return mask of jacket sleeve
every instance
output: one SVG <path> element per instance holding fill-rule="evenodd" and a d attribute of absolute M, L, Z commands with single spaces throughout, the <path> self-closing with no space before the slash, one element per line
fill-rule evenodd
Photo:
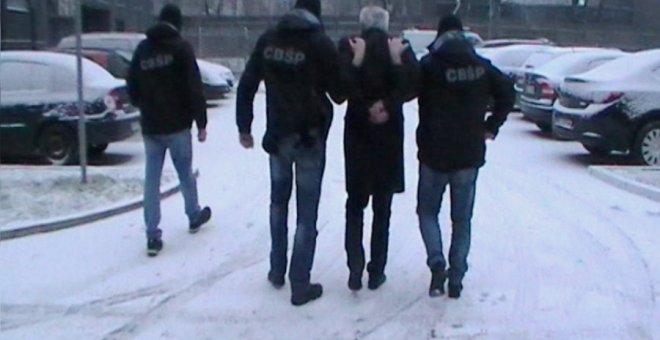
<path fill-rule="evenodd" d="M 242 134 L 250 134 L 252 122 L 254 117 L 253 106 L 254 97 L 262 80 L 264 79 L 263 50 L 265 42 L 265 38 L 263 35 L 259 40 L 248 61 L 241 77 L 237 91 L 236 110 L 236 120 L 239 132 Z"/>
<path fill-rule="evenodd" d="M 402 65 L 393 65 L 392 70 L 392 78 L 395 83 L 394 89 L 386 100 L 388 107 L 390 106 L 394 109 L 413 99 L 417 96 L 419 83 L 421 79 L 421 68 L 411 47 L 410 46 L 403 51 Z"/>
<path fill-rule="evenodd" d="M 348 97 L 352 90 L 349 88 L 353 88 L 344 68 L 341 64 L 340 58 L 341 58 L 337 48 L 332 40 L 327 35 L 323 33 L 318 41 L 317 50 L 316 48 L 317 53 L 320 53 L 321 69 L 322 74 L 325 79 L 325 89 L 335 103 L 340 104 L 344 102 Z"/>
<path fill-rule="evenodd" d="M 485 129 L 494 135 L 498 134 L 500 128 L 506 120 L 508 115 L 513 109 L 515 101 L 515 91 L 513 87 L 513 83 L 498 69 L 488 62 L 486 62 L 486 72 L 493 101 L 492 113 L 487 119 L 485 123 Z"/>
<path fill-rule="evenodd" d="M 127 88 L 131 103 L 136 107 L 140 108 L 141 101 L 141 97 L 139 81 L 140 65 L 139 57 L 141 48 L 140 44 L 134 53 L 129 68 L 126 83 L 127 81 Z"/>
<path fill-rule="evenodd" d="M 361 96 L 359 89 L 360 89 L 359 81 L 360 77 L 359 68 L 352 64 L 354 55 L 349 42 L 350 37 L 345 37 L 340 40 L 338 44 L 338 51 L 340 59 L 340 62 L 345 79 L 349 88 L 345 93 L 347 97 L 353 100 L 360 100 Z"/>
<path fill-rule="evenodd" d="M 198 65 L 191 45 L 186 41 L 184 51 L 184 65 L 185 77 L 189 93 L 188 92 L 189 108 L 195 121 L 198 129 L 205 129 L 207 125 L 207 118 L 206 101 L 203 90 L 203 85 Z"/>

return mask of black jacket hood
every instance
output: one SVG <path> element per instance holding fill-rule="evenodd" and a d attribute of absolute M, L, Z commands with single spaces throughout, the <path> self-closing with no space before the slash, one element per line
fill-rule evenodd
<path fill-rule="evenodd" d="M 280 30 L 308 31 L 321 29 L 322 25 L 319 19 L 309 11 L 302 9 L 294 9 L 287 14 L 283 16 L 283 17 L 278 24 L 277 27 Z"/>
<path fill-rule="evenodd" d="M 156 43 L 159 43 L 175 39 L 181 37 L 179 32 L 174 25 L 166 22 L 161 22 L 149 28 L 146 34 L 148 39 Z"/>
<path fill-rule="evenodd" d="M 478 59 L 473 47 L 464 37 L 460 31 L 451 31 L 438 36 L 428 47 L 430 54 L 452 60 L 468 60 L 473 61 Z"/>

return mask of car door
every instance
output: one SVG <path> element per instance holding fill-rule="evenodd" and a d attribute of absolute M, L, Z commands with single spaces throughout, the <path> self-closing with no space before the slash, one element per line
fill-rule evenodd
<path fill-rule="evenodd" d="M 50 68 L 44 64 L 12 60 L 3 60 L 0 64 L 0 100 L 1 104 L 0 115 L 0 143 L 2 147 L 1 152 L 6 155 L 24 155 L 33 153 L 36 148 L 36 139 L 39 125 L 43 118 L 43 113 L 47 111 L 50 105 L 49 91 L 51 76 Z"/>

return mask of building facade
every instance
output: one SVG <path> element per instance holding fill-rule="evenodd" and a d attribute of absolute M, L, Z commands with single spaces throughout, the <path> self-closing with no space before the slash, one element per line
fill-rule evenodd
<path fill-rule="evenodd" d="M 10 49 L 44 49 L 53 46 L 64 36 L 72 34 L 75 28 L 75 18 L 76 0 L 1 0 L 0 7 L 1 48 L 5 50 Z M 81 0 L 81 4 L 83 32 L 106 31 L 142 31 L 153 22 L 153 15 L 152 2 L 148 0 Z"/>

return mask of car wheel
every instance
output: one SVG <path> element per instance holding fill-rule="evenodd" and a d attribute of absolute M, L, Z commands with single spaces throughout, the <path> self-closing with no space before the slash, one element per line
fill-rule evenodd
<path fill-rule="evenodd" d="M 39 150 L 43 159 L 47 162 L 53 165 L 65 165 L 75 163 L 78 158 L 77 142 L 76 141 L 73 133 L 63 126 L 59 125 L 50 125 L 43 129 L 40 135 L 39 142 Z"/>
<path fill-rule="evenodd" d="M 643 127 L 638 134 L 633 152 L 633 154 L 637 161 L 643 164 L 656 166 L 660 165 L 660 121 L 656 121 L 648 124 Z"/>
<path fill-rule="evenodd" d="M 90 157 L 100 157 L 105 151 L 108 148 L 109 144 L 107 143 L 103 143 L 105 144 L 93 145 L 88 147 L 88 153 Z"/>
<path fill-rule="evenodd" d="M 610 154 L 610 150 L 600 147 L 583 145 L 583 146 L 591 155 L 598 156 L 606 156 Z"/>
<path fill-rule="evenodd" d="M 548 134 L 552 133 L 552 126 L 547 124 L 541 123 L 536 123 L 537 126 L 543 133 Z"/>

